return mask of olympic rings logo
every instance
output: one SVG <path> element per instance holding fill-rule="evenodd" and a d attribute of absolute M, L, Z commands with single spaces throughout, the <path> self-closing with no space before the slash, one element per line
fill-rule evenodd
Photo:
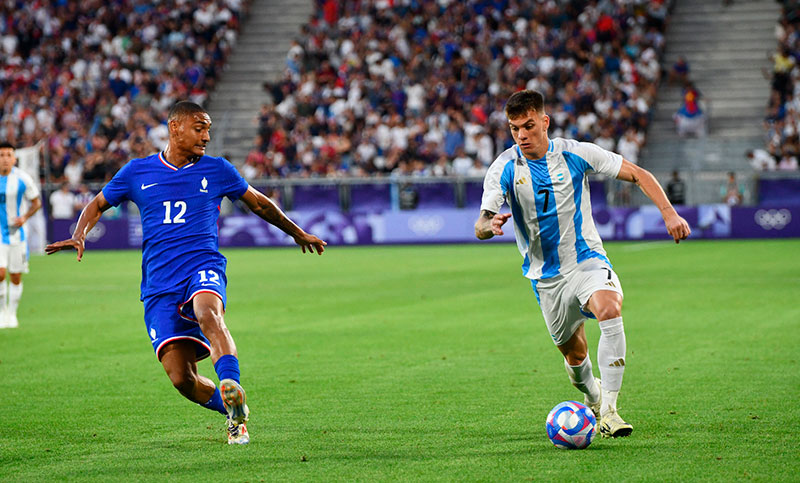
<path fill-rule="evenodd" d="M 787 209 L 772 209 L 768 210 L 760 209 L 754 214 L 754 221 L 765 230 L 781 230 L 792 221 L 791 212 Z"/>

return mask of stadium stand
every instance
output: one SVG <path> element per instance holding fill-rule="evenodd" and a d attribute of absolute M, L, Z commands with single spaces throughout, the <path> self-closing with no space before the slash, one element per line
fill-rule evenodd
<path fill-rule="evenodd" d="M 509 93 L 527 87 L 544 91 L 550 102 L 553 135 L 591 140 L 603 135 L 609 146 L 616 146 L 630 129 L 636 139 L 632 148 L 642 146 L 661 72 L 659 62 L 664 44 L 664 32 L 669 1 L 653 1 L 643 5 L 620 1 L 590 3 L 581 11 L 569 4 L 516 2 L 507 0 L 454 2 L 341 2 L 317 0 L 315 14 L 288 50 L 285 74 L 268 85 L 273 101 L 265 106 L 258 117 L 259 132 L 249 157 L 262 166 L 253 170 L 258 175 L 276 177 L 377 176 L 410 172 L 425 176 L 449 171 L 450 167 L 433 168 L 444 155 L 450 164 L 457 146 L 484 166 L 511 143 L 501 110 Z"/>
<path fill-rule="evenodd" d="M 82 182 L 100 182 L 108 179 L 131 157 L 147 155 L 162 147 L 166 140 L 165 113 L 176 100 L 187 99 L 205 103 L 236 40 L 236 33 L 248 3 L 238 0 L 205 0 L 199 3 L 172 1 L 153 3 L 124 0 L 109 2 L 91 0 L 79 2 L 56 1 L 22 2 L 4 2 L 0 9 L 0 54 L 3 60 L 0 76 L 0 98 L 3 108 L 0 124 L 0 137 L 21 146 L 29 146 L 44 140 L 48 159 L 44 171 L 52 182 L 68 181 L 76 186 Z"/>
<path fill-rule="evenodd" d="M 771 70 L 766 74 L 770 79 L 771 90 L 764 121 L 766 132 L 766 150 L 772 159 L 763 160 L 763 150 L 757 150 L 750 156 L 756 169 L 775 169 L 783 171 L 797 171 L 800 152 L 800 3 L 792 1 L 784 1 L 780 20 L 776 26 L 775 35 L 777 42 L 777 50 L 769 57 L 772 62 Z"/>

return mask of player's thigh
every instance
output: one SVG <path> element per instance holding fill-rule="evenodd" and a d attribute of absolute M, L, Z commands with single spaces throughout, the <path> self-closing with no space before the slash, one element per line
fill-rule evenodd
<path fill-rule="evenodd" d="M 11 245 L 0 243 L 0 275 L 3 279 L 6 275 L 10 260 L 10 249 Z"/>
<path fill-rule="evenodd" d="M 184 296 L 179 308 L 181 316 L 204 324 L 206 318 L 217 319 L 221 318 L 225 311 L 227 279 L 223 270 L 213 267 L 197 271 L 187 282 L 185 289 Z"/>
<path fill-rule="evenodd" d="M 7 262 L 7 268 L 9 273 L 16 274 L 28 273 L 28 253 L 27 244 L 23 243 L 19 243 L 17 244 L 7 245 L 8 249 L 7 257 L 3 257 Z"/>
<path fill-rule="evenodd" d="M 581 311 L 574 292 L 566 277 L 560 277 L 556 280 L 547 280 L 538 282 L 536 289 L 539 296 L 540 307 L 552 340 L 557 347 L 565 345 L 584 323 L 586 317 Z"/>
<path fill-rule="evenodd" d="M 159 360 L 163 355 L 164 349 L 174 341 L 185 341 L 194 347 L 196 352 L 196 360 L 200 360 L 210 355 L 210 343 L 203 333 L 196 320 L 192 320 L 181 314 L 180 307 L 184 296 L 183 292 L 158 294 L 144 298 L 144 311 L 146 328 L 154 350 Z"/>
<path fill-rule="evenodd" d="M 624 295 L 621 283 L 616 273 L 605 261 L 598 259 L 590 259 L 580 263 L 578 268 L 570 276 L 580 309 L 588 317 L 595 318 L 599 315 L 601 320 L 608 318 L 608 314 L 619 312 Z"/>

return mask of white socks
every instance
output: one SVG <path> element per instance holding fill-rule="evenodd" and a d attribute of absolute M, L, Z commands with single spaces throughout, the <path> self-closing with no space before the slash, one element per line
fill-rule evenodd
<path fill-rule="evenodd" d="M 17 285 L 9 282 L 8 295 L 9 293 L 8 309 L 10 314 L 16 314 L 20 299 L 22 294 L 23 288 L 23 283 L 21 282 Z M 4 288 L 0 290 L 1 294 L 5 289 L 5 284 L 3 284 Z"/>
<path fill-rule="evenodd" d="M 618 393 L 621 387 L 625 365 L 626 342 L 622 317 L 619 317 L 598 322 L 601 333 L 598 346 L 598 361 L 603 389 L 603 397 L 601 409 L 601 414 L 611 411 L 616 411 L 616 401 Z"/>
<path fill-rule="evenodd" d="M 7 306 L 8 292 L 8 285 L 5 280 L 0 283 L 0 310 L 4 310 Z"/>
<path fill-rule="evenodd" d="M 592 372 L 592 366 L 589 355 L 577 366 L 572 366 L 565 360 L 565 367 L 571 381 L 574 386 L 583 393 L 587 395 L 589 401 L 596 402 L 600 397 L 600 389 Z"/>

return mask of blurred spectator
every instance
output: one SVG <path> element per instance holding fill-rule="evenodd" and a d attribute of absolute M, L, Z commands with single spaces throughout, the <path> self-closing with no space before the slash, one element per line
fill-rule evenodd
<path fill-rule="evenodd" d="M 82 211 L 89 202 L 94 198 L 95 194 L 89 190 L 89 188 L 86 184 L 82 184 L 78 187 L 78 191 L 75 195 L 75 207 L 78 212 Z"/>
<path fill-rule="evenodd" d="M 744 185 L 737 182 L 735 172 L 729 172 L 727 182 L 721 187 L 720 192 L 723 202 L 731 206 L 737 205 L 741 204 L 744 198 L 745 189 Z"/>
<path fill-rule="evenodd" d="M 59 189 L 51 193 L 49 198 L 50 208 L 50 216 L 54 219 L 66 219 L 73 220 L 76 215 L 76 200 L 75 195 L 71 192 L 67 183 L 62 183 Z"/>
<path fill-rule="evenodd" d="M 689 80 L 689 74 L 690 70 L 688 62 L 683 56 L 679 56 L 669 72 L 668 83 L 672 84 L 677 82 L 680 85 L 685 85 Z"/>
<path fill-rule="evenodd" d="M 776 161 L 765 149 L 751 149 L 746 152 L 746 156 L 753 169 L 759 171 L 771 171 L 776 169 Z"/>
<path fill-rule="evenodd" d="M 787 154 L 783 156 L 777 165 L 777 169 L 783 171 L 796 171 L 798 168 L 798 161 L 796 156 L 792 156 Z"/>
<path fill-rule="evenodd" d="M 784 1 L 781 17 L 776 25 L 775 34 L 778 46 L 775 52 L 767 55 L 773 63 L 771 72 L 765 71 L 765 76 L 771 79 L 771 92 L 767 106 L 764 122 L 766 145 L 766 151 L 776 160 L 780 160 L 777 167 L 789 170 L 794 164 L 792 160 L 800 156 L 800 142 L 797 137 L 800 132 L 800 102 L 797 97 L 800 93 L 800 14 L 800 6 L 795 2 Z"/>
<path fill-rule="evenodd" d="M 703 137 L 706 133 L 706 117 L 702 107 L 701 94 L 691 81 L 685 84 L 683 91 L 682 105 L 674 116 L 676 124 L 678 136 L 684 137 L 688 135 L 692 135 L 696 137 Z"/>
<path fill-rule="evenodd" d="M 685 182 L 681 179 L 678 170 L 673 170 L 671 178 L 667 185 L 666 193 L 669 201 L 674 205 L 684 205 L 685 201 L 686 189 Z"/>
<path fill-rule="evenodd" d="M 642 144 L 642 140 L 637 132 L 634 128 L 629 128 L 625 133 L 625 135 L 619 140 L 616 151 L 619 154 L 625 159 L 635 164 L 638 164 L 639 151 Z"/>

